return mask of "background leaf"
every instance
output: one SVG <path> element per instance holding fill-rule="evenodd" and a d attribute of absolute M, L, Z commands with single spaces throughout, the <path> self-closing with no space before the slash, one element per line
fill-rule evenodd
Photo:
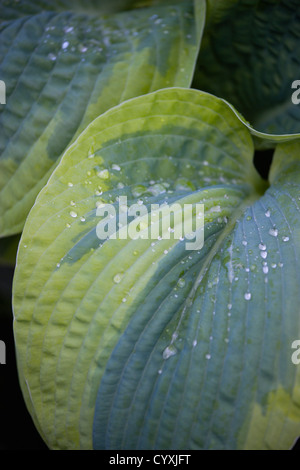
<path fill-rule="evenodd" d="M 2 128 L 0 139 L 0 235 L 4 236 L 21 231 L 26 217 L 39 191 L 43 187 L 64 150 L 93 119 L 111 107 L 127 99 L 168 86 L 189 86 L 191 81 L 198 51 L 205 14 L 205 4 L 201 1 L 196 1 L 197 15 L 195 20 L 193 1 L 185 1 L 172 6 L 139 9 L 103 18 L 93 10 L 81 13 L 83 2 L 74 2 L 71 10 L 63 11 L 70 2 L 58 2 L 60 11 L 44 11 L 46 3 L 19 2 L 13 8 L 4 1 L 1 12 L 3 20 L 0 26 L 0 77 L 6 83 L 7 103 L 0 106 L 0 120 Z M 88 6 L 97 6 L 99 2 L 88 2 Z"/>
<path fill-rule="evenodd" d="M 299 144 L 278 147 L 272 169 L 269 190 L 253 168 L 253 146 L 250 134 L 223 100 L 195 90 L 167 89 L 128 101 L 97 118 L 68 150 L 38 198 L 30 214 L 21 239 L 14 285 L 15 332 L 20 378 L 27 405 L 41 434 L 51 448 L 162 449 L 184 449 L 289 448 L 300 433 L 299 371 L 291 361 L 291 344 L 299 335 L 299 238 L 300 222 L 299 199 Z M 186 251 L 184 240 L 109 240 L 100 244 L 96 234 L 96 207 L 107 202 L 117 205 L 120 195 L 128 197 L 129 203 L 141 201 L 149 206 L 153 202 L 203 203 L 205 207 L 205 244 L 200 251 Z"/>
<path fill-rule="evenodd" d="M 38 14 L 42 11 L 52 11 L 56 12 L 67 11 L 74 11 L 85 14 L 86 12 L 97 14 L 101 13 L 108 14 L 131 10 L 137 8 L 143 8 L 151 6 L 173 5 L 182 3 L 182 0 L 111 0 L 108 2 L 105 0 L 53 0 L 50 2 L 46 0 L 39 0 L 38 2 L 34 0 L 18 0 L 14 1 L 8 0 L 1 0 L 1 22 L 18 18 L 22 16 Z"/>
<path fill-rule="evenodd" d="M 212 93 L 225 99 L 241 113 L 252 127 L 251 131 L 257 136 L 268 141 L 263 146 L 274 146 L 274 142 L 279 141 L 282 134 L 299 134 L 300 106 L 293 104 L 291 99 L 293 94 L 292 83 L 299 78 L 299 57 L 297 53 L 300 45 L 300 10 L 298 1 L 286 1 L 264 0 L 254 1 L 239 0 L 227 2 L 209 2 L 208 7 L 209 20 L 206 26 L 193 85 L 195 87 Z M 262 146 L 261 140 L 256 145 Z"/>

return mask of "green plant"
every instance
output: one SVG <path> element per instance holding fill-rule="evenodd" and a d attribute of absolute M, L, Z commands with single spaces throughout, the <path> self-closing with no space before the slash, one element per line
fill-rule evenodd
<path fill-rule="evenodd" d="M 96 1 L 70 3 L 66 1 L 46 3 L 18 2 L 16 9 L 2 0 L 0 30 L 3 55 L 0 76 L 7 84 L 7 104 L 2 106 L 0 118 L 3 124 L 0 191 L 2 236 L 20 232 L 27 217 L 19 245 L 13 292 L 14 324 L 20 382 L 26 404 L 41 435 L 51 449 L 253 449 L 290 448 L 300 432 L 300 372 L 292 360 L 292 343 L 300 338 L 299 310 L 300 246 L 300 140 L 299 127 L 300 107 L 292 103 L 292 82 L 297 79 L 300 14 L 298 2 L 276 1 L 110 1 L 110 11 L 100 9 L 107 3 Z M 182 239 L 108 239 L 103 243 L 98 240 L 99 208 L 108 204 L 116 207 L 123 196 L 132 204 L 204 205 L 204 246 L 190 252 Z M 254 167 L 254 152 L 266 148 L 275 152 L 266 182 Z M 171 231 L 182 225 L 174 222 Z"/>

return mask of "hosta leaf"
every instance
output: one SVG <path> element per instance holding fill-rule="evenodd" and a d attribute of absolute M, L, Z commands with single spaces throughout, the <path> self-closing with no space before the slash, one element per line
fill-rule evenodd
<path fill-rule="evenodd" d="M 182 0 L 111 0 L 108 2 L 105 0 L 53 0 L 50 2 L 46 0 L 39 0 L 38 2 L 34 0 L 1 0 L 1 16 L 0 21 L 5 21 L 18 18 L 22 16 L 36 14 L 42 11 L 71 11 L 76 10 L 77 12 L 84 13 L 88 12 L 96 14 L 103 13 L 115 13 L 136 8 L 141 8 L 160 5 L 174 5 L 178 3 L 182 3 Z"/>
<path fill-rule="evenodd" d="M 26 223 L 20 243 L 14 285 L 14 325 L 20 378 L 27 405 L 41 434 L 51 448 L 142 449 L 187 449 L 288 448 L 300 433 L 299 369 L 291 361 L 291 343 L 300 336 L 299 313 L 300 181 L 299 144 L 284 144 L 276 151 L 268 190 L 253 166 L 253 143 L 249 132 L 223 100 L 196 90 L 174 88 L 159 91 L 123 103 L 93 121 L 68 150 L 38 197 Z M 153 203 L 204 204 L 205 239 L 202 249 L 186 250 L 185 239 L 109 239 L 103 243 L 97 238 L 98 210 L 105 202 L 118 206 L 121 196 L 148 207 Z"/>
<path fill-rule="evenodd" d="M 194 3 L 190 1 L 178 2 L 173 6 L 157 6 L 153 8 L 142 8 L 104 18 L 89 8 L 82 14 L 82 6 L 85 2 L 76 2 L 70 11 L 62 10 L 72 2 L 60 2 L 58 11 L 43 11 L 46 2 L 42 2 L 39 10 L 35 2 L 18 2 L 14 8 L 10 5 L 3 9 L 4 20 L 0 27 L 0 77 L 6 84 L 6 104 L 0 106 L 0 123 L 1 127 L 0 146 L 0 235 L 4 236 L 21 231 L 26 217 L 39 191 L 46 182 L 62 153 L 70 143 L 93 119 L 111 107 L 127 99 L 168 86 L 189 86 L 191 81 L 199 46 L 205 11 L 205 2 L 196 0 L 197 20 L 194 15 Z M 15 18 L 12 13 L 20 11 L 20 15 Z M 94 5 L 98 2 L 88 2 L 88 6 Z"/>
<path fill-rule="evenodd" d="M 257 141 L 257 145 L 274 146 L 274 142 L 282 141 L 282 134 L 300 136 L 300 105 L 293 104 L 292 96 L 295 91 L 292 87 L 293 82 L 299 78 L 299 57 L 298 52 L 300 45 L 300 13 L 299 2 L 284 0 L 265 0 L 253 1 L 241 0 L 217 2 L 213 0 L 209 2 L 208 14 L 209 19 L 203 39 L 193 86 L 217 95 L 229 101 L 247 120 L 252 133 L 266 142 Z"/>

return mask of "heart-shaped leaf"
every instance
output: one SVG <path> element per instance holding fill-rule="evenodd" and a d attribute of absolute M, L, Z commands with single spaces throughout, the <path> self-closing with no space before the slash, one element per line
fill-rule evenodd
<path fill-rule="evenodd" d="M 20 231 L 39 191 L 43 187 L 64 150 L 94 118 L 108 109 L 130 98 L 169 86 L 189 86 L 191 81 L 198 51 L 205 14 L 205 3 L 198 0 L 194 4 L 198 15 L 194 16 L 194 5 L 192 1 L 175 2 L 174 6 L 159 6 L 134 10 L 107 17 L 97 13 L 97 2 L 87 2 L 86 12 L 82 12 L 86 2 L 51 2 L 18 2 L 14 5 L 1 1 L 0 42 L 0 78 L 6 85 L 6 103 L 0 106 L 0 221 L 0 236 L 16 233 Z"/>
<path fill-rule="evenodd" d="M 299 78 L 300 16 L 299 2 L 287 0 L 261 0 L 252 2 L 241 0 L 213 2 L 209 1 L 208 18 L 198 60 L 193 86 L 224 98 L 248 119 L 246 123 L 253 134 L 258 137 L 257 146 L 274 146 L 274 143 L 291 138 L 293 133 L 300 137 L 300 108 L 297 87 L 294 83 Z M 286 138 L 281 135 L 287 134 Z"/>
<path fill-rule="evenodd" d="M 69 149 L 39 195 L 26 223 L 20 244 L 14 284 L 14 324 L 20 378 L 27 405 L 41 434 L 51 448 L 142 449 L 186 449 L 289 448 L 300 433 L 300 370 L 292 362 L 292 343 L 300 337 L 299 313 L 300 183 L 299 143 L 280 145 L 275 155 L 268 189 L 253 167 L 253 142 L 249 132 L 223 100 L 199 91 L 175 88 L 163 90 L 125 102 L 94 120 Z M 153 204 L 204 204 L 204 246 L 195 250 L 186 250 L 186 238 L 110 238 L 104 241 L 96 237 L 103 221 L 98 212 L 104 205 L 120 206 L 121 197 L 148 208 Z M 119 236 L 125 225 L 115 226 Z M 118 222 L 112 213 L 111 222 Z"/>

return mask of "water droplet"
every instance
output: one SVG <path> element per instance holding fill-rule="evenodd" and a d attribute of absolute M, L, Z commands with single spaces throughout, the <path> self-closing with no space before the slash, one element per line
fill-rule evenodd
<path fill-rule="evenodd" d="M 268 209 L 265 213 L 266 218 L 267 217 L 271 217 L 269 216 L 271 215 L 269 210 Z"/>
<path fill-rule="evenodd" d="M 210 354 L 206 354 L 205 358 L 208 360 L 211 359 L 211 355 Z"/>
<path fill-rule="evenodd" d="M 242 243 L 244 246 L 247 246 L 248 242 L 245 240 L 243 240 Z"/>
<path fill-rule="evenodd" d="M 125 296 L 122 300 L 122 301 L 124 304 L 127 300 Z"/>
<path fill-rule="evenodd" d="M 71 211 L 70 214 L 71 217 L 76 218 L 77 217 L 77 213 L 75 211 Z"/>
<path fill-rule="evenodd" d="M 260 254 L 263 259 L 266 259 L 267 257 L 267 251 L 261 251 L 261 253 Z"/>
<path fill-rule="evenodd" d="M 166 188 L 161 184 L 157 183 L 158 184 L 155 184 L 148 189 L 148 191 L 152 193 L 153 196 L 158 196 L 158 195 L 166 192 Z"/>
<path fill-rule="evenodd" d="M 115 164 L 113 164 L 112 167 L 113 170 L 120 171 L 121 169 L 121 167 L 119 165 Z"/>
<path fill-rule="evenodd" d="M 67 41 L 66 41 L 62 43 L 62 49 L 64 50 L 69 46 L 69 42 Z"/>
<path fill-rule="evenodd" d="M 110 175 L 108 170 L 106 169 L 104 169 L 100 171 L 97 174 L 97 176 L 101 178 L 102 179 L 109 179 Z"/>
<path fill-rule="evenodd" d="M 208 210 L 211 212 L 221 212 L 221 207 L 218 205 L 212 207 Z"/>
<path fill-rule="evenodd" d="M 118 284 L 119 283 L 120 283 L 123 277 L 123 274 L 121 273 L 117 273 L 113 278 L 114 283 Z"/>
<path fill-rule="evenodd" d="M 194 348 L 197 344 L 197 340 L 194 340 L 192 344 L 193 344 L 193 346 Z"/>
<path fill-rule="evenodd" d="M 273 228 L 269 230 L 269 234 L 272 236 L 277 237 L 278 235 L 278 230 L 274 228 Z"/>
<path fill-rule="evenodd" d="M 55 54 L 51 53 L 49 53 L 48 56 L 49 60 L 54 61 L 55 61 L 57 57 L 56 56 Z"/>
<path fill-rule="evenodd" d="M 83 45 L 79 45 L 79 50 L 81 53 L 85 53 L 88 49 L 87 47 Z"/>
<path fill-rule="evenodd" d="M 259 244 L 259 249 L 264 251 L 265 249 L 266 251 L 266 245 L 264 244 Z"/>
<path fill-rule="evenodd" d="M 269 266 L 263 266 L 263 273 L 266 274 L 267 274 L 269 270 L 268 267 Z"/>
<path fill-rule="evenodd" d="M 183 288 L 185 285 L 185 280 L 182 278 L 180 278 L 177 283 L 177 286 L 181 288 Z"/>
<path fill-rule="evenodd" d="M 58 269 L 60 267 L 60 263 L 57 263 L 56 267 L 57 266 Z"/>
<path fill-rule="evenodd" d="M 95 156 L 94 150 L 94 146 L 91 146 L 89 149 L 88 154 L 88 158 L 94 158 Z"/>
<path fill-rule="evenodd" d="M 71 206 L 75 206 L 77 204 L 72 200 L 71 199 L 70 204 Z"/>
<path fill-rule="evenodd" d="M 138 197 L 142 195 L 147 189 L 144 185 L 136 185 L 136 186 L 132 188 L 132 193 L 134 197 Z"/>
<path fill-rule="evenodd" d="M 244 296 L 245 300 L 250 300 L 251 298 L 251 294 L 252 293 L 248 292 L 247 293 L 246 292 Z"/>
<path fill-rule="evenodd" d="M 85 220 L 85 217 L 81 216 L 83 217 L 80 217 L 80 220 L 83 222 L 85 222 L 86 218 Z"/>
<path fill-rule="evenodd" d="M 71 187 L 73 187 L 73 183 L 69 182 L 68 181 L 68 186 Z"/>
<path fill-rule="evenodd" d="M 283 238 L 282 236 L 282 240 L 285 242 L 289 241 L 289 237 L 288 236 L 284 236 Z"/>
<path fill-rule="evenodd" d="M 163 352 L 163 359 L 165 359 L 165 360 L 172 356 L 173 356 L 177 353 L 177 349 L 172 344 L 168 346 L 167 346 Z"/>

